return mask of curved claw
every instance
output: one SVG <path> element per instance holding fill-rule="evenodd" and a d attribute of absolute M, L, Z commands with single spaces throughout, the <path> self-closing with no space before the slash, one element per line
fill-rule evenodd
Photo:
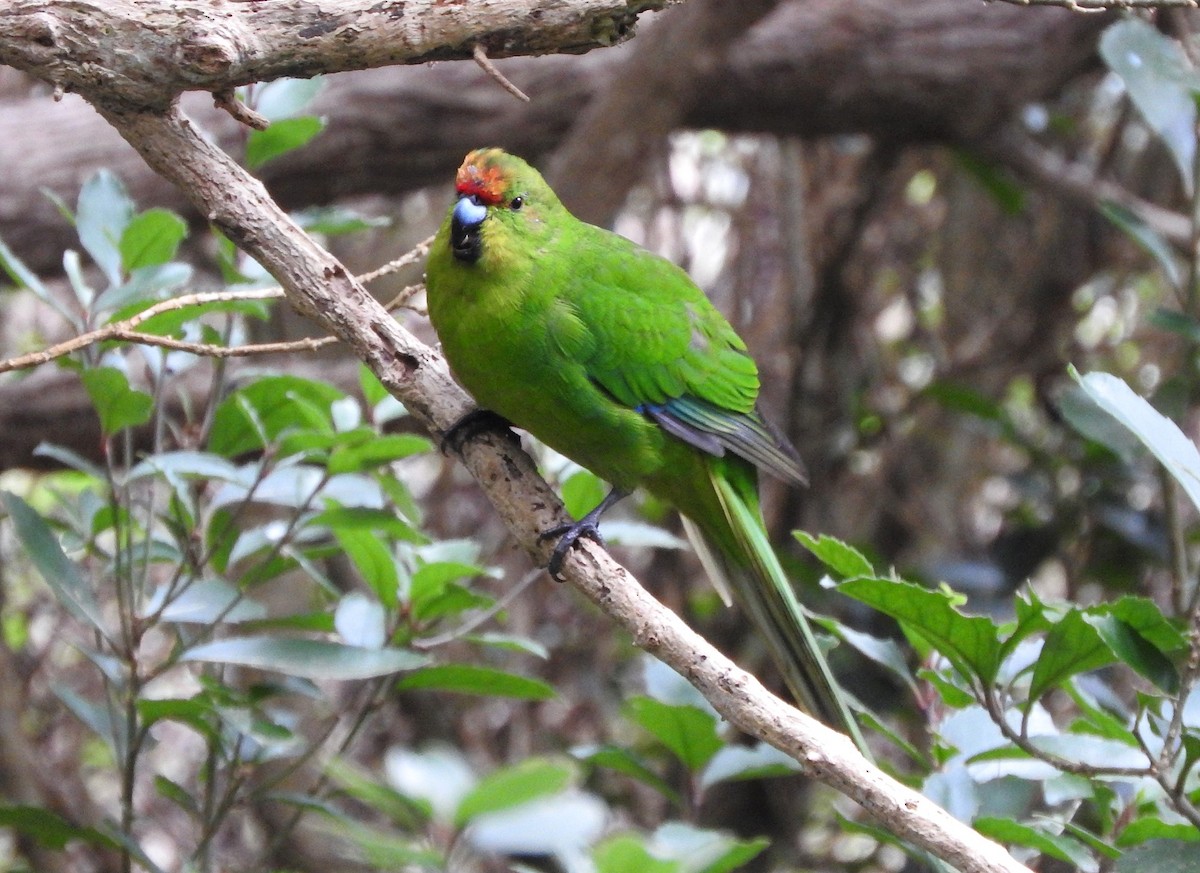
<path fill-rule="evenodd" d="M 568 551 L 580 537 L 588 537 L 604 548 L 605 542 L 599 531 L 599 521 L 601 516 L 607 509 L 627 495 L 614 487 L 597 506 L 576 522 L 558 525 L 539 533 L 539 540 L 544 540 L 559 536 L 560 538 L 553 551 L 547 567 L 549 574 L 557 581 L 563 581 L 561 574 L 562 564 Z"/>
<path fill-rule="evenodd" d="M 550 575 L 557 581 L 564 581 L 560 571 L 568 550 L 582 537 L 591 539 L 602 547 L 606 545 L 599 530 L 598 519 L 590 519 L 586 517 L 574 523 L 558 525 L 539 534 L 539 540 L 546 540 L 557 536 L 560 537 L 551 555 L 547 568 Z"/>
<path fill-rule="evenodd" d="M 443 432 L 439 446 L 443 454 L 448 454 L 451 450 L 461 456 L 464 443 L 480 433 L 491 430 L 501 432 L 514 441 L 519 439 L 512 431 L 512 424 L 502 416 L 490 410 L 477 407 L 461 417 Z"/>

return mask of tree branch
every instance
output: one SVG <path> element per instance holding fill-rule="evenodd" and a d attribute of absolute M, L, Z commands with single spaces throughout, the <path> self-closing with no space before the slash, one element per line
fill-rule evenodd
<path fill-rule="evenodd" d="M 618 42 L 629 35 L 640 11 L 662 7 L 664 0 L 505 0 L 484 4 L 447 4 L 434 0 L 389 3 L 376 0 L 320 0 L 305 2 L 213 2 L 209 0 L 78 0 L 69 4 L 45 0 L 9 0 L 0 11 L 0 62 L 34 73 L 60 91 L 103 92 L 106 101 L 129 109 L 164 110 L 185 90 L 205 90 L 220 94 L 237 86 L 289 76 L 307 77 L 324 73 L 439 60 L 471 58 L 478 44 L 492 57 L 585 51 Z"/>
<path fill-rule="evenodd" d="M 177 109 L 161 114 L 100 107 L 103 113 L 156 170 L 177 184 L 229 236 L 274 274 L 293 304 L 338 335 L 374 371 L 384 385 L 434 432 L 442 432 L 470 408 L 470 400 L 450 378 L 443 360 L 396 322 L 333 257 L 316 245 L 270 200 L 261 184 L 201 136 Z M 564 569 L 567 579 L 626 630 L 637 644 L 689 679 L 730 722 L 796 758 L 811 776 L 851 796 L 894 833 L 959 867 L 965 873 L 1015 873 L 1027 870 L 1002 850 L 916 792 L 900 784 L 865 760 L 849 740 L 783 703 L 684 624 L 680 618 L 650 596 L 632 576 L 597 546 L 570 553 Z M 560 501 L 537 473 L 530 458 L 500 438 L 485 435 L 466 443 L 463 459 L 521 545 L 540 566 L 549 558 L 550 545 L 540 540 L 537 533 L 565 519 Z"/>

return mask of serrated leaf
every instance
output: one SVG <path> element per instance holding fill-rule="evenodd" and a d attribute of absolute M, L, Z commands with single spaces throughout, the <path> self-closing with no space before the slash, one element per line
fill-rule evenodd
<path fill-rule="evenodd" d="M 416 671 L 402 678 L 396 685 L 398 690 L 430 689 L 485 696 L 505 697 L 530 700 L 545 700 L 557 696 L 553 687 L 539 680 L 490 668 L 467 664 L 443 664 Z"/>
<path fill-rule="evenodd" d="M 513 808 L 537 798 L 556 794 L 567 788 L 573 778 L 574 768 L 568 763 L 540 758 L 529 758 L 517 764 L 494 772 L 484 779 L 462 799 L 455 814 L 455 823 L 461 826 L 482 814 Z"/>
<path fill-rule="evenodd" d="M 14 525 L 19 540 L 39 573 L 61 603 L 77 620 L 107 636 L 106 623 L 93 593 L 77 567 L 66 555 L 53 531 L 41 516 L 23 500 L 10 492 L 0 492 L 0 498 Z"/>
<path fill-rule="evenodd" d="M 1096 630 L 1086 619 L 1082 610 L 1071 608 L 1047 633 L 1043 647 L 1032 673 L 1028 695 L 1031 704 L 1037 701 L 1047 692 L 1071 676 L 1105 666 L 1117 659 L 1111 648 Z"/>
<path fill-rule="evenodd" d="M 1084 619 L 1091 625 L 1113 653 L 1124 663 L 1167 693 L 1173 695 L 1179 690 L 1179 675 L 1173 663 L 1129 624 L 1110 615 L 1099 615 L 1087 614 Z"/>
<path fill-rule="evenodd" d="M 798 541 L 835 574 L 845 579 L 850 579 L 861 576 L 874 576 L 874 570 L 869 561 L 856 549 L 835 538 L 824 535 L 815 538 L 803 530 L 793 533 Z"/>
<path fill-rule="evenodd" d="M 628 699 L 622 709 L 624 716 L 637 724 L 656 738 L 673 753 L 689 770 L 697 771 L 710 761 L 723 744 L 717 733 L 717 719 L 709 713 L 692 706 L 667 704 L 649 697 L 638 696 Z"/>
<path fill-rule="evenodd" d="M 977 675 L 987 682 L 993 681 L 1000 666 L 999 628 L 988 617 L 963 615 L 954 607 L 951 595 L 902 581 L 872 577 L 852 579 L 837 586 L 837 590 L 897 619 L 907 629 L 911 629 L 930 642 L 965 676 Z"/>
<path fill-rule="evenodd" d="M 153 412 L 154 401 L 150 395 L 132 388 L 123 372 L 111 366 L 81 371 L 80 378 L 98 414 L 103 432 L 110 436 L 128 427 L 135 427 L 148 422 Z"/>
<path fill-rule="evenodd" d="M 248 636 L 226 638 L 194 647 L 182 653 L 181 660 L 237 664 L 315 680 L 350 680 L 371 678 L 416 669 L 429 663 L 428 656 L 406 650 L 390 648 L 368 649 L 321 640 Z"/>

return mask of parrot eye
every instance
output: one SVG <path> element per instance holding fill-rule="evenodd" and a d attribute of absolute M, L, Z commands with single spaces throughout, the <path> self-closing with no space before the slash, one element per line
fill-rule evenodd
<path fill-rule="evenodd" d="M 523 197 L 519 196 L 512 199 L 508 207 L 513 211 L 517 211 L 521 209 L 523 205 L 524 201 Z"/>

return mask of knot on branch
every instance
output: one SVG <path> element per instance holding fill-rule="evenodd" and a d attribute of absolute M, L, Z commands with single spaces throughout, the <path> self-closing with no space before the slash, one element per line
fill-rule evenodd
<path fill-rule="evenodd" d="M 209 32 L 193 32 L 191 35 L 181 40 L 177 47 L 177 59 L 180 72 L 191 81 L 204 82 L 220 76 L 232 68 L 237 61 L 239 53 L 233 41 L 220 34 Z"/>
<path fill-rule="evenodd" d="M 40 12 L 34 12 L 29 14 L 16 14 L 11 17 L 4 16 L 3 26 L 9 35 L 8 46 L 21 56 L 8 59 L 0 57 L 0 62 L 9 63 L 22 68 L 46 66 L 60 55 L 60 24 L 53 16 Z"/>

